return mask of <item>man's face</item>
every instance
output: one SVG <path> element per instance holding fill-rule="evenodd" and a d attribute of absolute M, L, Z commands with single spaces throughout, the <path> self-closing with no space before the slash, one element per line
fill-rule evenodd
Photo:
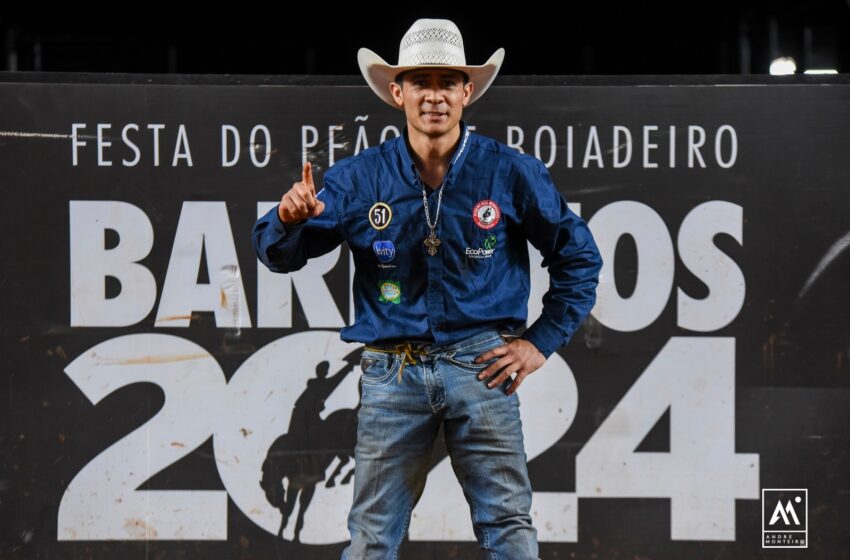
<path fill-rule="evenodd" d="M 461 118 L 463 108 L 469 103 L 473 90 L 473 83 L 464 84 L 464 74 L 457 70 L 432 68 L 410 70 L 403 74 L 401 87 L 394 82 L 390 84 L 391 92 L 397 105 L 405 110 L 407 125 L 433 138 L 446 134 L 457 126 Z"/>

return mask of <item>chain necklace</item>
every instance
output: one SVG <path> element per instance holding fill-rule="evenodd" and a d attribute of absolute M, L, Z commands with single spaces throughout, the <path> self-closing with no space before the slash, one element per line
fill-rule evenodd
<path fill-rule="evenodd" d="M 438 202 L 434 221 L 433 225 L 431 222 L 425 183 L 419 177 L 423 187 L 423 201 L 427 224 L 430 230 L 430 234 L 424 241 L 429 255 L 434 256 L 437 251 L 437 247 L 441 244 L 441 240 L 436 236 L 435 231 L 438 222 L 441 205 L 441 201 L 445 183 L 445 178 L 439 187 Z"/>
<path fill-rule="evenodd" d="M 423 202 L 427 225 L 430 229 L 430 233 L 424 241 L 429 255 L 434 256 L 437 252 L 437 247 L 441 244 L 441 240 L 436 236 L 435 231 L 439 218 L 441 206 L 441 201 L 447 178 L 449 174 L 447 169 L 443 180 L 439 187 L 438 202 L 434 221 L 433 225 L 431 222 L 426 190 L 426 186 L 417 168 L 416 173 L 423 190 Z M 458 152 L 457 152 L 448 168 L 451 169 L 452 165 L 456 162 L 466 145 L 467 140 L 469 137 L 469 129 L 465 128 L 462 142 Z"/>

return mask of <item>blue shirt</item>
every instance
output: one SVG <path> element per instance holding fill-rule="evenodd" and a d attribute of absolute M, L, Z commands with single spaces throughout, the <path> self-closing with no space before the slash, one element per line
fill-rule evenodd
<path fill-rule="evenodd" d="M 489 328 L 516 330 L 526 322 L 530 281 L 527 239 L 542 255 L 550 276 L 550 288 L 543 297 L 543 312 L 523 334 L 547 359 L 557 348 L 567 343 L 594 305 L 602 259 L 585 221 L 570 210 L 541 161 L 473 131 L 461 120 L 461 137 L 446 173 L 443 186 L 433 191 L 425 185 L 433 225 L 440 190 L 444 190 L 435 234 L 441 240 L 435 255 L 430 255 L 424 242 L 430 231 L 425 218 L 422 181 L 408 148 L 407 127 L 402 135 L 339 161 L 324 173 L 323 188 L 316 196 L 326 204 L 322 214 L 293 225 L 282 224 L 276 206 L 254 224 L 253 243 L 257 256 L 272 272 L 298 271 L 311 258 L 323 255 L 347 240 L 355 262 L 354 289 L 355 322 L 339 332 L 343 341 L 377 344 L 411 340 L 432 340 L 441 345 L 452 343 Z"/>

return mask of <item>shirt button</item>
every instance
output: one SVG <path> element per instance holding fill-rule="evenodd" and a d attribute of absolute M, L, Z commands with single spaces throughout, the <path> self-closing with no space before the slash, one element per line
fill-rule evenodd
<path fill-rule="evenodd" d="M 435 325 L 435 330 L 440 331 L 444 330 L 444 326 L 445 326 L 443 322 L 440 322 Z"/>

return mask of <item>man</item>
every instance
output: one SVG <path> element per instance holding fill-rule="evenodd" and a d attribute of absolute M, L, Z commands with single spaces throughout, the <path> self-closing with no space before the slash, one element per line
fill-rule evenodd
<path fill-rule="evenodd" d="M 366 343 L 361 360 L 361 405 L 358 414 L 354 499 L 347 524 L 352 538 L 342 558 L 395 558 L 425 483 L 433 444 L 442 422 L 452 464 L 470 507 L 474 533 L 489 558 L 517 560 L 538 558 L 537 534 L 530 517 L 531 495 L 516 390 L 559 347 L 566 343 L 592 308 L 602 261 L 586 222 L 570 211 L 540 161 L 470 130 L 460 116 L 492 83 L 504 58 L 504 49 L 497 50 L 484 66 L 467 66 L 460 31 L 449 20 L 419 19 L 400 41 L 399 65 L 391 66 L 365 47 L 357 54 L 366 82 L 380 98 L 407 116 L 403 135 L 336 163 L 323 177 L 324 188 L 316 195 L 310 162 L 305 163 L 301 178 L 254 227 L 254 245 L 260 260 L 274 272 L 299 270 L 308 261 L 347 240 L 355 261 L 354 296 L 356 322 L 340 331 L 342 340 Z M 519 337 L 507 333 L 526 323 L 529 288 L 528 240 L 541 252 L 550 275 L 550 288 L 543 298 L 543 314 Z"/>

